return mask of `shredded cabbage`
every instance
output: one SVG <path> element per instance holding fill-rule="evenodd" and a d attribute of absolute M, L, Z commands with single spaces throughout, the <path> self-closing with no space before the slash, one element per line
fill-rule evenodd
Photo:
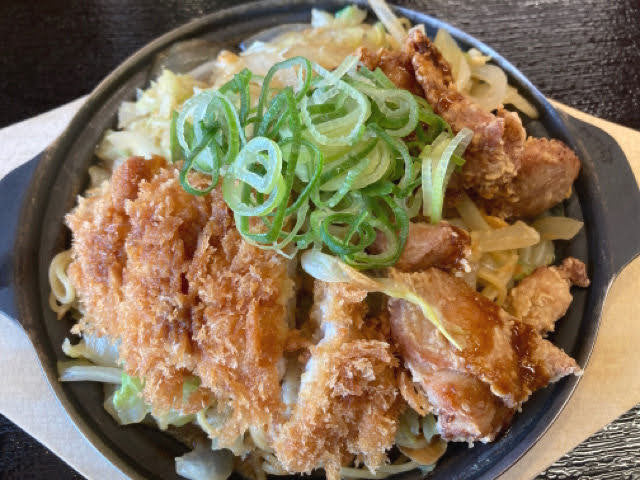
<path fill-rule="evenodd" d="M 197 88 L 202 88 L 206 85 L 196 80 L 192 76 L 176 74 L 165 69 L 149 88 L 138 93 L 139 97 L 136 102 L 123 102 L 119 108 L 118 117 L 118 129 L 125 129 L 121 131 L 107 131 L 96 150 L 96 155 L 110 167 L 114 168 L 125 159 L 133 155 L 148 157 L 152 155 L 159 155 L 170 158 L 170 150 L 169 131 L 172 112 L 180 109 L 182 103 L 192 96 Z"/>
<path fill-rule="evenodd" d="M 107 167 L 113 170 L 119 166 L 123 161 L 132 156 L 140 156 L 148 158 L 154 155 L 161 155 L 166 156 L 168 151 L 166 151 L 156 142 L 152 136 L 140 129 L 118 131 L 108 130 L 100 143 L 97 147 L 95 152 L 97 157 L 101 159 Z M 167 136 L 168 132 L 169 124 L 167 124 Z"/>
<path fill-rule="evenodd" d="M 114 393 L 112 401 L 115 413 L 116 413 L 118 422 L 123 425 L 141 422 L 150 411 L 149 406 L 143 400 L 142 394 L 143 382 L 122 372 L 122 379 L 120 388 Z"/>
<path fill-rule="evenodd" d="M 542 240 L 535 245 L 521 249 L 519 251 L 518 257 L 519 271 L 515 278 L 517 281 L 529 275 L 538 267 L 551 265 L 555 260 L 555 248 L 553 242 L 550 240 Z"/>
<path fill-rule="evenodd" d="M 122 369 L 118 368 L 91 365 L 84 361 L 70 361 L 68 362 L 58 362 L 57 366 L 59 375 L 59 381 L 64 382 L 91 381 L 119 384 L 123 373 Z"/>
<path fill-rule="evenodd" d="M 98 337 L 94 335 L 84 334 L 79 343 L 72 345 L 67 337 L 62 344 L 62 351 L 68 356 L 72 358 L 84 358 L 92 362 L 97 365 L 111 367 L 118 367 L 118 347 L 117 343 L 113 343 L 108 337 Z"/>
<path fill-rule="evenodd" d="M 212 450 L 202 443 L 198 443 L 195 449 L 180 457 L 175 457 L 176 469 L 177 474 L 190 480 L 226 480 L 231 474 L 233 470 L 233 454 L 228 450 Z"/>

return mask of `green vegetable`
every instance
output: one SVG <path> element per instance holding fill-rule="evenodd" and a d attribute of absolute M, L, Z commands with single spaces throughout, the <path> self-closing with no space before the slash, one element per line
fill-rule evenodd
<path fill-rule="evenodd" d="M 453 157 L 462 153 L 470 142 L 473 136 L 473 132 L 465 127 L 453 138 L 447 131 L 443 131 L 435 140 L 432 145 L 427 145 L 421 153 L 422 167 L 423 209 L 425 216 L 429 217 L 432 223 L 437 223 L 441 220 L 444 196 L 448 182 L 456 164 Z"/>
<path fill-rule="evenodd" d="M 181 162 L 180 182 L 186 191 L 195 195 L 205 195 L 215 188 L 222 176 L 223 199 L 233 211 L 238 230 L 247 242 L 289 256 L 312 245 L 324 248 L 352 266 L 363 269 L 388 267 L 397 261 L 406 242 L 409 220 L 417 215 L 421 206 L 434 222 L 438 221 L 448 180 L 454 169 L 462 163 L 461 155 L 470 138 L 466 130 L 454 137 L 448 124 L 434 112 L 426 101 L 396 87 L 381 70 L 369 71 L 352 55 L 331 72 L 301 56 L 275 64 L 262 80 L 245 69 L 217 91 L 202 91 L 185 102 L 180 113 L 173 115 L 170 130 L 172 160 Z M 295 86 L 275 87 L 277 73 L 291 68 L 299 78 Z M 349 6 L 336 16 L 341 21 L 361 21 L 362 10 Z M 189 182 L 194 170 L 210 177 L 205 188 L 195 187 Z M 385 239 L 383 251 L 372 253 L 367 250 L 379 236 Z M 261 91 L 257 98 L 251 99 L 249 85 L 261 81 Z"/>
<path fill-rule="evenodd" d="M 120 388 L 113 394 L 113 407 L 122 425 L 141 422 L 150 411 L 149 407 L 144 401 L 142 396 L 143 382 L 137 378 L 130 376 L 122 372 L 122 380 Z"/>

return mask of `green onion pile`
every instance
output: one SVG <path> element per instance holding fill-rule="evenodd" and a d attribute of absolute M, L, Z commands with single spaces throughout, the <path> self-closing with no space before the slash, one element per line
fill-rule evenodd
<path fill-rule="evenodd" d="M 370 71 L 350 55 L 335 71 L 328 71 L 303 57 L 297 57 L 275 64 L 263 78 L 245 69 L 218 90 L 204 90 L 185 102 L 180 113 L 174 112 L 171 125 L 172 162 L 184 161 L 179 177 L 183 188 L 193 195 L 206 195 L 221 181 L 224 200 L 233 211 L 237 228 L 245 240 L 257 246 L 289 256 L 309 247 L 325 248 L 348 264 L 363 269 L 391 266 L 398 260 L 407 238 L 410 219 L 422 213 L 434 224 L 441 220 L 446 185 L 454 169 L 464 163 L 461 156 L 473 135 L 466 128 L 454 136 L 449 125 L 433 111 L 425 100 L 397 87 L 378 69 Z M 275 76 L 288 70 L 295 75 L 297 85 L 278 88 L 271 86 Z M 188 178 L 194 169 L 211 179 L 205 188 L 194 187 Z M 251 99 L 250 84 L 261 86 L 259 98 Z M 376 250 L 369 248 L 376 240 Z"/>

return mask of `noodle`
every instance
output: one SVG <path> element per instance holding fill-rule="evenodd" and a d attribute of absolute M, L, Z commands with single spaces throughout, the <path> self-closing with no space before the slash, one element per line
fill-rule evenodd
<path fill-rule="evenodd" d="M 500 305 L 502 305 L 506 299 L 509 287 L 512 281 L 518 261 L 518 253 L 510 249 L 510 251 L 489 254 L 482 257 L 480 263 L 477 273 L 477 278 L 480 285 L 484 285 L 482 292 L 486 297 Z"/>
<path fill-rule="evenodd" d="M 71 248 L 57 254 L 52 260 L 50 264 L 48 274 L 51 291 L 49 298 L 49 304 L 51 308 L 57 315 L 58 319 L 61 319 L 73 305 L 76 299 L 76 293 L 75 288 L 68 276 L 66 272 L 68 267 L 72 260 Z"/>
<path fill-rule="evenodd" d="M 393 475 L 409 471 L 421 466 L 418 462 L 411 460 L 407 461 L 407 462 L 399 464 L 386 465 L 379 468 L 376 473 L 372 473 L 367 469 L 363 468 L 341 467 L 341 476 L 344 478 L 352 478 L 371 479 L 373 480 L 386 478 Z"/>

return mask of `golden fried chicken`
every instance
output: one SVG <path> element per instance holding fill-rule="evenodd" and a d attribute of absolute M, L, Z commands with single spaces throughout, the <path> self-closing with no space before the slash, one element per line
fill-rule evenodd
<path fill-rule="evenodd" d="M 580 161 L 572 150 L 559 140 L 529 137 L 526 142 L 521 160 L 521 166 L 516 177 L 509 186 L 508 195 L 499 194 L 490 200 L 479 198 L 480 202 L 490 214 L 504 218 L 532 218 L 542 213 L 570 196 L 572 185 L 579 173 L 580 167 Z"/>
<path fill-rule="evenodd" d="M 433 402 L 433 409 L 438 415 L 437 427 L 440 433 L 448 441 L 454 441 L 467 442 L 480 441 L 484 443 L 493 441 L 498 434 L 508 426 L 515 412 L 514 408 L 509 408 L 496 396 L 491 393 L 490 387 L 471 374 L 445 369 L 434 371 L 421 372 L 421 366 L 417 365 L 413 370 L 415 375 L 419 378 L 429 378 L 421 382 L 425 392 L 425 396 Z"/>
<path fill-rule="evenodd" d="M 177 170 L 160 159 L 131 158 L 115 170 L 111 182 L 105 183 L 99 192 L 90 198 L 80 199 L 78 207 L 68 215 L 67 222 L 73 233 L 73 261 L 70 272 L 85 315 L 75 332 L 92 332 L 120 340 L 120 355 L 127 373 L 144 379 L 144 398 L 158 411 L 178 409 L 186 413 L 198 411 L 213 401 L 230 412 L 217 440 L 220 446 L 231 444 L 251 425 L 269 425 L 279 420 L 283 410 L 280 387 L 284 350 L 289 332 L 288 305 L 294 294 L 294 284 L 288 273 L 288 260 L 274 252 L 259 249 L 244 242 L 235 228 L 233 217 L 217 189 L 206 196 L 194 196 L 184 191 L 179 182 Z M 193 374 L 202 380 L 199 390 L 183 403 L 183 384 Z M 203 180 L 194 176 L 192 184 Z"/>
<path fill-rule="evenodd" d="M 532 274 L 525 278 L 509 292 L 507 310 L 511 313 L 543 335 L 554 330 L 556 321 L 566 313 L 573 299 L 569 289 L 574 285 L 586 288 L 589 284 L 584 263 L 572 257 L 567 257 L 559 267 L 541 267 L 535 270 Z"/>
<path fill-rule="evenodd" d="M 409 91 L 420 96 L 424 96 L 424 92 L 416 79 L 410 55 L 401 51 L 390 51 L 386 49 L 380 49 L 375 53 L 364 47 L 360 47 L 357 51 L 356 54 L 367 68 L 372 71 L 378 68 L 398 87 Z"/>
<path fill-rule="evenodd" d="M 580 368 L 573 359 L 542 337 L 530 326 L 521 322 L 472 289 L 463 281 L 435 268 L 418 273 L 402 273 L 392 269 L 391 276 L 409 285 L 438 311 L 448 332 L 461 344 L 461 350 L 456 349 L 424 316 L 417 306 L 404 300 L 392 298 L 388 303 L 393 340 L 397 343 L 403 359 L 413 375 L 413 380 L 421 385 L 435 413 L 439 415 L 438 428 L 444 439 L 490 441 L 501 430 L 512 414 L 533 392 L 566 375 L 579 372 Z"/>
<path fill-rule="evenodd" d="M 398 261 L 393 267 L 403 271 L 419 271 L 432 267 L 436 267 L 446 270 L 465 270 L 468 266 L 468 260 L 471 254 L 471 238 L 467 232 L 444 221 L 442 221 L 435 225 L 422 222 L 409 222 L 409 230 L 406 243 Z M 386 247 L 386 237 L 380 234 L 369 248 L 372 254 L 382 252 Z"/>
<path fill-rule="evenodd" d="M 484 111 L 481 107 L 458 91 L 451 73 L 451 68 L 437 49 L 429 40 L 422 30 L 414 27 L 409 33 L 404 49 L 405 54 L 410 55 L 417 80 L 422 87 L 425 97 L 437 113 L 447 121 L 456 133 L 465 127 L 474 131 L 474 136 L 465 154 L 466 162 L 461 171 L 462 185 L 465 189 L 472 189 L 484 198 L 493 198 L 499 191 L 504 189 L 518 172 L 526 134 L 517 114 L 499 108 L 496 115 Z"/>
<path fill-rule="evenodd" d="M 572 150 L 560 141 L 531 137 L 527 139 L 525 130 L 517 114 L 500 107 L 495 114 L 486 112 L 472 100 L 460 93 L 456 88 L 450 66 L 420 28 L 413 28 L 408 35 L 402 56 L 410 55 L 416 78 L 422 87 L 426 99 L 432 106 L 451 126 L 455 133 L 466 127 L 474 131 L 474 136 L 464 155 L 466 162 L 458 178 L 452 178 L 452 185 L 472 191 L 478 200 L 492 214 L 502 218 L 531 217 L 538 215 L 568 197 L 571 192 L 571 186 L 579 173 L 580 161 Z"/>
<path fill-rule="evenodd" d="M 467 232 L 442 220 L 436 225 L 425 223 L 410 223 L 408 238 L 403 251 L 395 267 L 403 271 L 419 271 L 431 267 L 437 267 L 443 269 L 464 269 L 471 254 L 471 239 Z"/>
<path fill-rule="evenodd" d="M 316 468 L 324 468 L 330 480 L 339 480 L 341 466 L 356 458 L 373 471 L 386 461 L 386 451 L 393 446 L 401 402 L 396 386 L 395 375 L 396 360 L 384 334 L 386 318 L 376 319 L 380 324 L 372 323 L 372 319 L 364 320 L 367 309 L 365 301 L 366 292 L 350 285 L 315 281 L 314 302 L 309 320 L 316 326 L 315 337 L 321 337 L 316 345 L 311 348 L 311 354 L 302 377 L 297 402 L 290 418 L 282 427 L 274 443 L 275 454 L 286 472 L 310 472 Z"/>

